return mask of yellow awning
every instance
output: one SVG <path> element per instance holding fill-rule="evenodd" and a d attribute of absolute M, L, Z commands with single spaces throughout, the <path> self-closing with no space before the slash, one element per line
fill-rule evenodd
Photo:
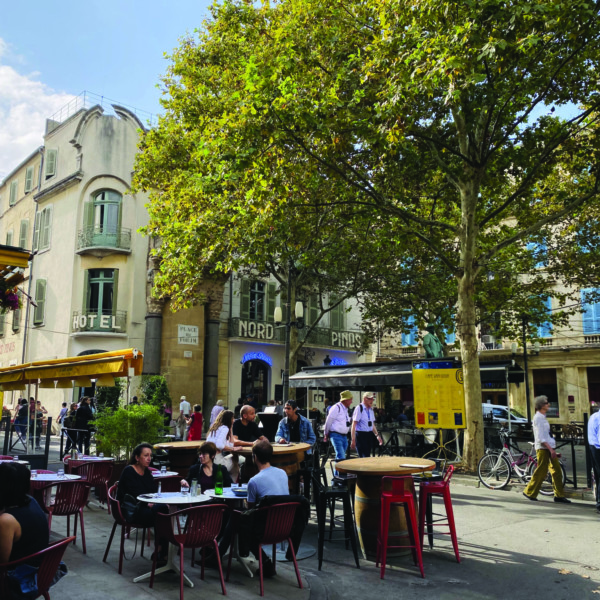
<path fill-rule="evenodd" d="M 112 375 L 116 377 L 125 377 L 129 375 L 129 369 L 132 368 L 134 375 L 141 375 L 143 366 L 143 354 L 135 349 L 131 348 L 122 350 L 46 361 L 39 361 L 0 369 L 0 385 L 4 382 L 28 381 L 35 384 L 39 379 L 43 381 L 73 379 L 80 377 L 86 377 L 95 378 L 101 375 Z"/>
<path fill-rule="evenodd" d="M 29 261 L 31 258 L 31 253 L 25 250 L 10 246 L 0 245 L 0 277 L 4 278 L 10 286 L 15 286 L 21 283 L 24 279 L 24 275 L 21 269 L 26 269 L 29 265 Z"/>

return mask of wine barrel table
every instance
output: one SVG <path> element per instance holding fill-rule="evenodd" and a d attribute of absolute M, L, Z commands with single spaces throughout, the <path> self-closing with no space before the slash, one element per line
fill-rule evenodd
<path fill-rule="evenodd" d="M 357 475 L 355 493 L 355 518 L 361 549 L 365 558 L 375 561 L 377 552 L 377 540 L 380 522 L 381 510 L 382 477 L 387 476 L 397 476 L 408 475 L 434 470 L 435 462 L 427 459 L 407 457 L 389 457 L 384 456 L 353 459 L 337 463 L 336 468 L 339 472 Z M 399 506 L 391 506 L 389 540 L 390 545 L 407 543 L 406 541 L 398 542 L 398 538 L 408 532 L 403 508 Z M 402 550 L 396 551 L 390 549 L 387 556 L 401 555 L 408 553 Z"/>
<path fill-rule="evenodd" d="M 294 443 L 290 444 L 273 444 L 274 455 L 271 461 L 271 465 L 282 469 L 288 474 L 288 486 L 291 494 L 298 494 L 298 472 L 300 463 L 304 460 L 305 452 L 311 448 L 311 445 L 306 443 Z M 257 470 L 251 459 L 252 453 L 252 447 L 248 446 L 243 448 L 239 453 L 247 458 L 242 468 L 242 482 L 246 483 L 251 477 L 257 473 Z"/>

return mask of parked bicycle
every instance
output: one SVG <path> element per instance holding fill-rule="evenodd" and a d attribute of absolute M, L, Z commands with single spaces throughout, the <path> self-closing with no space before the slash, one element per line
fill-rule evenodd
<path fill-rule="evenodd" d="M 529 442 L 530 446 L 529 454 L 521 450 L 510 438 L 515 435 L 502 427 L 499 432 L 503 447 L 501 451 L 489 450 L 480 460 L 478 466 L 478 475 L 482 484 L 489 489 L 502 489 L 509 483 L 511 476 L 515 476 L 524 484 L 528 483 L 537 465 L 537 460 L 533 442 Z M 554 495 L 551 476 L 549 472 L 539 492 L 544 495 Z M 563 483 L 566 481 L 566 471 L 564 465 L 560 461 Z"/>

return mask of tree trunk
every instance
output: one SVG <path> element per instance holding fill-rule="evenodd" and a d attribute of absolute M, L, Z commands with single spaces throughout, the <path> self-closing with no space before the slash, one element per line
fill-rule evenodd
<path fill-rule="evenodd" d="M 483 421 L 481 403 L 481 388 L 476 321 L 475 292 L 475 279 L 477 274 L 476 255 L 478 233 L 476 224 L 475 213 L 480 186 L 475 182 L 471 182 L 461 189 L 462 213 L 462 228 L 460 233 L 461 271 L 458 277 L 457 331 L 460 339 L 466 411 L 466 429 L 464 437 L 463 463 L 470 471 L 475 471 L 479 460 L 484 450 Z"/>

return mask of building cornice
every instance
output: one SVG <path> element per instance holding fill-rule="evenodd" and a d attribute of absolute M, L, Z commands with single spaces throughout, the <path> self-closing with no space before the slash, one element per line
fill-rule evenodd
<path fill-rule="evenodd" d="M 67 189 L 72 186 L 79 183 L 83 178 L 83 171 L 79 170 L 71 175 L 59 181 L 47 188 L 34 195 L 33 199 L 37 202 L 43 201 L 52 196 Z"/>

